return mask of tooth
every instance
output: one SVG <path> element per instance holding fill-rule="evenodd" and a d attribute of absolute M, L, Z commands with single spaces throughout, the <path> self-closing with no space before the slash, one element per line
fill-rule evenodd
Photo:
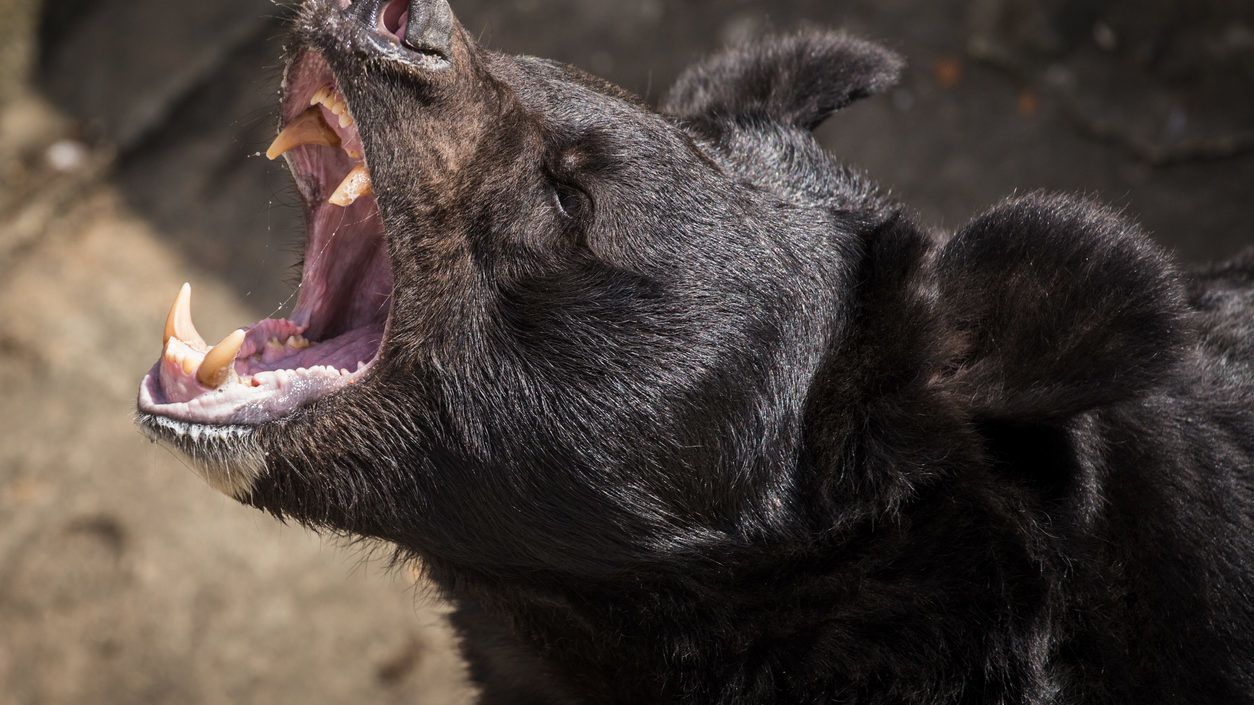
<path fill-rule="evenodd" d="M 294 120 L 280 132 L 265 154 L 271 161 L 291 150 L 304 145 L 314 145 L 336 147 L 340 146 L 341 141 L 337 133 L 325 122 L 320 109 L 310 108 Z"/>
<path fill-rule="evenodd" d="M 205 386 L 212 388 L 219 388 L 231 378 L 234 371 L 233 366 L 246 338 L 246 331 L 238 330 L 228 336 L 220 343 L 207 353 L 196 374 L 198 381 Z"/>
<path fill-rule="evenodd" d="M 163 351 L 163 361 L 178 369 L 187 377 L 194 375 L 204 357 L 204 353 L 192 348 L 185 342 L 176 337 L 172 337 L 167 342 Z"/>
<path fill-rule="evenodd" d="M 347 207 L 361 197 L 373 194 L 372 182 L 369 174 L 364 165 L 359 164 L 353 168 L 343 180 L 329 200 L 331 204 L 343 207 Z"/>
<path fill-rule="evenodd" d="M 168 346 L 170 338 L 177 338 L 195 349 L 204 350 L 207 346 L 204 340 L 193 325 L 190 305 L 191 289 L 189 283 L 184 283 L 168 314 L 164 333 L 163 346 Z"/>
<path fill-rule="evenodd" d="M 341 128 L 346 128 L 354 124 L 353 118 L 346 112 L 342 113 L 344 114 L 339 115 L 339 124 Z"/>
<path fill-rule="evenodd" d="M 320 104 L 325 104 L 332 90 L 330 86 L 324 86 L 315 91 L 311 99 L 310 104 L 312 106 Z"/>

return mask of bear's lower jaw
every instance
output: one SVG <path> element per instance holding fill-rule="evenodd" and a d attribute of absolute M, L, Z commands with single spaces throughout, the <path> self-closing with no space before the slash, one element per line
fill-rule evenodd
<path fill-rule="evenodd" d="M 167 417 L 151 415 L 140 411 L 136 421 L 149 439 L 191 459 L 193 470 L 213 488 L 238 501 L 245 502 L 265 470 L 264 453 L 259 450 L 254 428 L 243 426 L 206 425 L 180 421 Z"/>
<path fill-rule="evenodd" d="M 232 333 L 211 348 L 192 324 L 190 289 L 186 284 L 177 297 L 166 322 L 162 355 L 140 385 L 138 405 L 144 430 L 154 437 L 199 443 L 212 437 L 224 442 L 241 438 L 242 430 L 280 420 L 306 405 L 359 382 L 371 371 L 387 333 L 394 282 L 384 229 L 355 121 L 326 61 L 312 52 L 294 63 L 289 72 L 283 110 L 284 126 L 268 153 L 271 158 L 285 157 L 306 204 L 308 225 L 302 277 L 295 307 L 289 318 L 263 320 Z"/>

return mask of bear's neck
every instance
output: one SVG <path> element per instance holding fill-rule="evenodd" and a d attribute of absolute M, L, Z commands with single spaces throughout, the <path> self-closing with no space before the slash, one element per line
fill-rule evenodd
<path fill-rule="evenodd" d="M 999 544 L 997 528 L 966 508 L 954 508 L 965 514 L 956 531 L 979 531 L 989 540 L 990 552 L 961 553 L 955 547 L 970 546 L 941 521 L 913 522 L 870 528 L 842 547 L 800 555 L 782 546 L 777 559 L 750 572 L 711 577 L 712 571 L 697 568 L 680 578 L 628 578 L 600 586 L 573 578 L 525 581 L 475 578 L 433 566 L 433 576 L 456 606 L 453 618 L 474 676 L 489 694 L 532 693 L 540 703 L 918 703 L 960 702 L 975 689 L 983 699 L 1021 684 L 1030 668 L 1031 653 L 991 653 L 997 644 L 1023 643 L 1038 613 L 1027 605 L 1044 604 L 1046 589 L 1029 577 L 1035 572 L 1024 550 L 1008 538 Z M 1006 599 L 1010 593 L 1021 599 L 1012 612 Z"/>

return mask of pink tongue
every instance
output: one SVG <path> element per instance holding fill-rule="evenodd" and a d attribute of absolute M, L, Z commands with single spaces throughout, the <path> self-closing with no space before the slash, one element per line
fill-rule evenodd
<path fill-rule="evenodd" d="M 269 319 L 260 322 L 249 329 L 234 367 L 238 379 L 281 370 L 315 369 L 329 367 L 336 371 L 356 372 L 373 357 L 382 338 L 382 327 L 359 328 L 327 341 L 311 345 L 300 336 L 306 329 L 288 320 Z M 206 355 L 177 338 L 171 338 L 163 355 L 159 370 L 160 380 L 167 403 L 185 403 L 207 396 L 216 390 L 199 383 L 196 372 Z"/>
<path fill-rule="evenodd" d="M 267 342 L 271 340 L 277 340 L 282 343 L 294 336 L 302 335 L 306 329 L 289 320 L 281 319 L 266 319 L 249 328 L 246 340 L 239 356 L 240 361 L 246 359 L 264 350 Z"/>
<path fill-rule="evenodd" d="M 326 366 L 355 373 L 361 365 L 372 359 L 382 338 L 382 328 L 359 328 L 327 341 L 315 344 L 305 349 L 289 354 L 267 355 L 263 349 L 260 356 L 241 357 L 236 369 L 240 375 L 245 376 L 282 369 L 307 369 Z"/>

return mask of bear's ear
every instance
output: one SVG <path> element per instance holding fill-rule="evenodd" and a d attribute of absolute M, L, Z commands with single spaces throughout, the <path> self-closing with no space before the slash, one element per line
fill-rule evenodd
<path fill-rule="evenodd" d="M 760 40 L 742 48 L 718 54 L 688 69 L 679 79 L 662 104 L 663 112 L 688 120 L 727 117 L 758 117 L 805 129 L 814 129 L 832 114 L 856 100 L 885 90 L 896 84 L 903 65 L 899 56 L 883 47 L 838 33 L 804 33 Z"/>
<path fill-rule="evenodd" d="M 1185 308 L 1178 279 L 1164 254 L 1134 226 L 1111 211 L 1091 203 L 1057 196 L 1035 194 L 1006 202 L 969 224 L 941 249 L 936 263 L 937 301 L 958 356 L 944 373 L 944 383 L 970 403 L 975 416 L 996 420 L 1033 422 L 1055 420 L 1130 398 L 1159 384 L 1182 356 Z"/>

